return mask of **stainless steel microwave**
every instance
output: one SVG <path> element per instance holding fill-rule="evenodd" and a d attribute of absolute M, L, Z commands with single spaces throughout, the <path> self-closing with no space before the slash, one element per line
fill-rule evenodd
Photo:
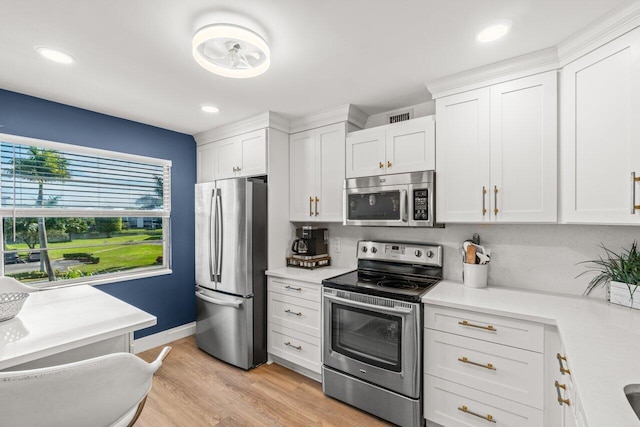
<path fill-rule="evenodd" d="M 397 226 L 420 227 L 433 227 L 438 226 L 435 221 L 435 171 L 425 171 L 408 173 L 349 179 L 345 180 L 343 195 L 344 199 L 343 208 L 343 225 L 372 226 Z"/>

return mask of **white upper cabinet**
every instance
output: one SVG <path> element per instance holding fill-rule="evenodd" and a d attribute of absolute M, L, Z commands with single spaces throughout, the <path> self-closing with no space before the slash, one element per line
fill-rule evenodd
<path fill-rule="evenodd" d="M 216 148 L 214 165 L 215 175 L 215 179 L 221 179 L 262 175 L 266 175 L 266 129 L 261 129 L 256 131 L 250 132 L 215 142 L 214 144 Z"/>
<path fill-rule="evenodd" d="M 631 180 L 633 172 L 640 178 L 640 27 L 610 42 L 567 65 L 561 73 L 561 201 L 561 221 L 565 223 L 640 224 L 640 210 L 633 207 L 640 204 L 639 183 Z"/>
<path fill-rule="evenodd" d="M 427 116 L 411 120 L 369 129 L 353 132 L 348 135 L 346 143 L 346 177 L 349 178 L 418 171 L 435 169 L 435 125 L 433 116 Z"/>
<path fill-rule="evenodd" d="M 290 221 L 319 222 L 327 222 L 342 221 L 342 190 L 345 177 L 345 146 L 346 126 L 344 122 L 290 135 Z"/>
<path fill-rule="evenodd" d="M 557 222 L 557 77 L 555 71 L 540 74 L 441 98 L 436 101 L 438 125 L 436 216 L 439 222 L 487 222 L 526 223 Z"/>
<path fill-rule="evenodd" d="M 197 147 L 197 183 L 206 182 L 210 182 L 215 180 L 214 164 L 215 160 L 215 147 L 214 143 L 208 143 Z"/>

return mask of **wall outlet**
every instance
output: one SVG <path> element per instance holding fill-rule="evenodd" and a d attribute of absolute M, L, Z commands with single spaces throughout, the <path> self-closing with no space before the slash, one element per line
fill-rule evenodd
<path fill-rule="evenodd" d="M 333 238 L 332 240 L 332 244 L 331 251 L 334 253 L 340 253 L 341 251 L 341 239 L 339 238 Z"/>

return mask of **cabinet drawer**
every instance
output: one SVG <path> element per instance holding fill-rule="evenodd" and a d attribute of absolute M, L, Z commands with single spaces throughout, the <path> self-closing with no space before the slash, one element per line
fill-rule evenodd
<path fill-rule="evenodd" d="M 297 297 L 313 301 L 320 302 L 321 300 L 321 285 L 276 278 L 269 278 L 268 283 L 268 292 L 275 292 L 286 295 L 297 296 Z"/>
<path fill-rule="evenodd" d="M 435 306 L 427 305 L 425 312 L 425 327 L 433 329 L 510 346 L 542 353 L 544 349 L 544 325 L 498 316 L 489 315 L 470 311 L 453 309 Z"/>
<path fill-rule="evenodd" d="M 320 339 L 315 337 L 310 336 L 294 330 L 282 327 L 278 325 L 270 323 L 268 326 L 268 352 L 317 373 L 321 373 L 321 358 Z"/>
<path fill-rule="evenodd" d="M 269 321 L 291 329 L 295 329 L 318 338 L 320 337 L 320 303 L 292 296 L 280 294 L 275 292 L 269 292 L 268 299 L 269 303 L 268 308 Z"/>
<path fill-rule="evenodd" d="M 543 389 L 543 355 L 538 353 L 433 330 L 425 329 L 425 358 L 424 365 L 425 373 L 468 386 L 475 389 L 540 409 L 544 408 Z"/>
<path fill-rule="evenodd" d="M 429 375 L 425 375 L 425 417 L 429 420 L 448 427 L 488 426 L 523 427 L 543 426 L 543 411 L 536 409 L 488 394 L 451 382 Z M 488 421 L 489 416 L 493 422 Z"/>

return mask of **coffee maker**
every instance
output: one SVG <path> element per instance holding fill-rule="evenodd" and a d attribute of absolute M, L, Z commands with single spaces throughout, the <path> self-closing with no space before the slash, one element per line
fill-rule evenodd
<path fill-rule="evenodd" d="M 302 257 L 326 257 L 328 254 L 328 230 L 325 228 L 319 228 L 311 226 L 304 226 L 296 230 L 297 239 L 294 240 L 291 250 L 295 256 Z"/>

